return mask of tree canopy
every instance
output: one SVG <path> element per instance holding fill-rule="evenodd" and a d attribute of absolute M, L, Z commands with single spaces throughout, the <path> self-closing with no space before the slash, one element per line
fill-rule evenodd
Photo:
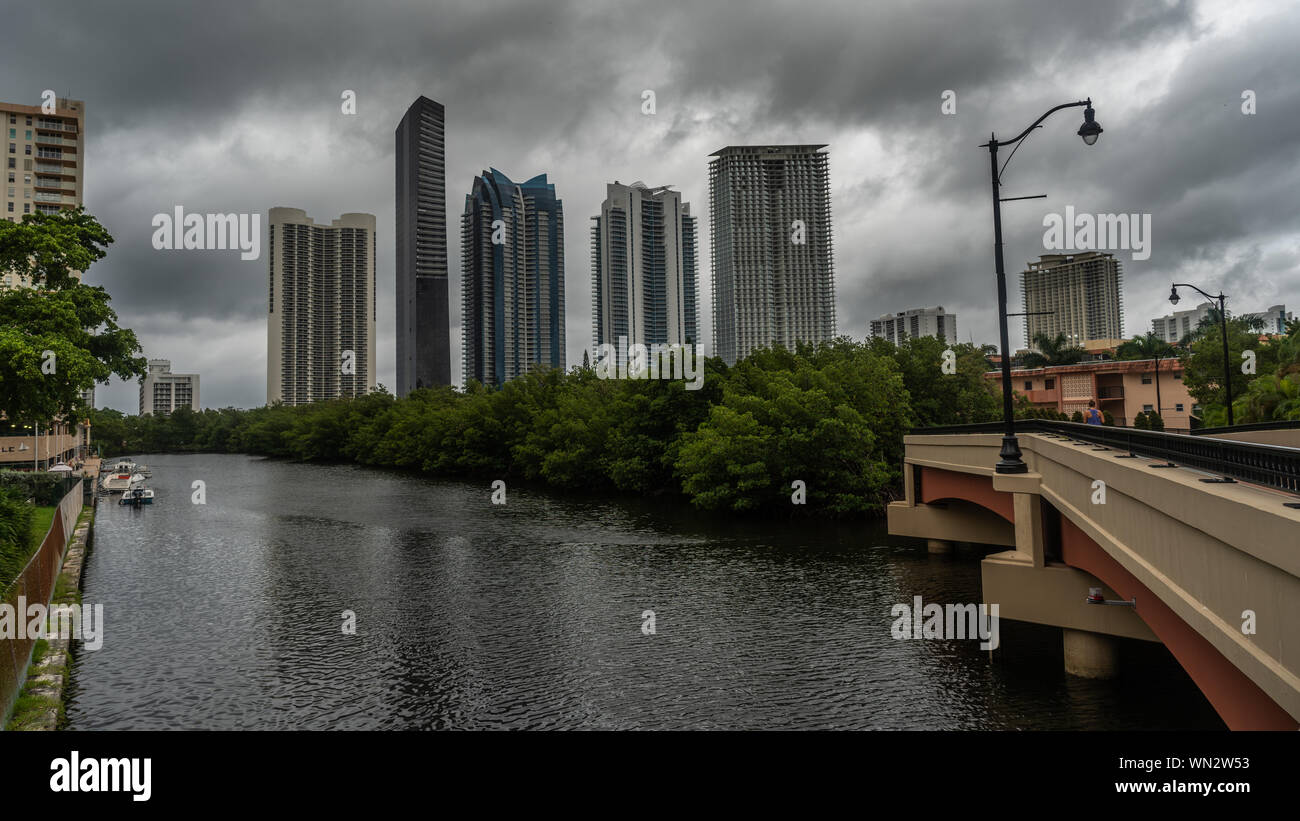
<path fill-rule="evenodd" d="M 1053 338 L 1044 333 L 1038 333 L 1033 336 L 1033 349 L 1022 356 L 1020 366 L 1026 368 L 1039 368 L 1051 366 L 1076 364 L 1081 362 L 1086 352 L 1083 348 L 1069 345 L 1065 334 L 1061 333 Z"/>
<path fill-rule="evenodd" d="M 21 224 L 0 219 L 0 274 L 30 278 L 33 287 L 0 289 L 0 410 L 10 422 L 47 420 L 64 413 L 81 411 L 82 393 L 113 375 L 127 380 L 144 374 L 146 363 L 133 331 L 118 326 L 116 313 L 109 307 L 109 296 L 103 287 L 85 285 L 75 275 L 103 257 L 112 238 L 92 216 L 79 209 L 52 215 L 27 215 Z"/>
<path fill-rule="evenodd" d="M 706 360 L 703 387 L 687 391 L 684 381 L 600 379 L 591 367 L 536 372 L 493 389 L 471 382 L 463 392 L 448 388 L 418 390 L 399 400 L 383 390 L 361 397 L 290 407 L 276 405 L 249 410 L 179 410 L 167 417 L 136 417 L 105 410 L 92 415 L 94 437 L 109 454 L 184 450 L 251 453 L 323 462 L 348 461 L 454 477 L 538 482 L 562 489 L 592 493 L 618 491 L 683 497 L 701 509 L 847 516 L 878 513 L 899 489 L 905 431 L 915 426 L 987 421 L 998 417 L 999 403 L 984 375 L 985 363 L 981 349 L 929 339 L 908 340 L 900 349 L 883 340 L 856 342 L 843 338 L 823 346 L 760 350 L 731 368 L 718 359 Z M 806 505 L 792 505 L 796 481 L 806 489 Z M 955 357 L 953 373 L 944 373 L 945 350 Z"/>

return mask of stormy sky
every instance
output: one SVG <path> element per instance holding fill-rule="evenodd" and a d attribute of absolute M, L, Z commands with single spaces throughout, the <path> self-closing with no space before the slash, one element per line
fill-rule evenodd
<path fill-rule="evenodd" d="M 997 333 L 987 137 L 1013 137 L 1050 106 L 1091 96 L 1105 133 L 1092 148 L 1079 141 L 1080 108 L 1057 113 L 1027 139 L 1004 176 L 1004 196 L 1049 195 L 1003 206 L 1012 311 L 1019 310 L 1018 270 L 1044 252 L 1042 219 L 1047 212 L 1151 214 L 1151 258 L 1139 262 L 1123 251 L 1125 334 L 1142 333 L 1171 308 L 1166 298 L 1171 280 L 1227 292 L 1231 310 L 1254 311 L 1278 303 L 1300 308 L 1300 7 L 1288 2 L 1170 2 L 1005 0 L 921 2 L 443 2 L 123 2 L 29 3 L 7 7 L 0 99 L 37 106 L 44 88 L 87 102 L 85 203 L 117 239 L 87 280 L 107 287 L 122 323 L 137 331 L 147 356 L 172 359 L 174 371 L 201 373 L 202 405 L 249 407 L 265 403 L 267 261 L 240 261 L 238 251 L 154 251 L 151 218 L 163 212 L 259 212 L 275 206 L 301 207 L 320 222 L 358 210 L 378 216 L 378 371 L 381 384 L 394 386 L 394 126 L 420 93 L 445 104 L 453 378 L 460 381 L 459 216 L 474 174 L 493 165 L 518 181 L 546 171 L 565 205 L 568 363 L 579 363 L 591 339 L 589 226 L 610 181 L 676 185 L 707 227 L 707 155 L 724 145 L 795 142 L 829 144 L 839 332 L 862 339 L 869 320 L 883 313 L 937 304 L 957 313 L 961 339 L 994 343 Z M 98 404 L 136 412 L 137 386 L 118 382 L 98 390 Z M 707 229 L 701 238 L 702 331 L 712 354 Z M 357 115 L 341 113 L 343 90 L 356 91 Z M 642 91 L 656 92 L 656 114 L 642 114 Z M 955 114 L 941 112 L 944 90 L 956 92 Z M 1255 93 L 1256 114 L 1242 113 L 1242 93 Z M 1021 323 L 1013 319 L 1012 345 L 1020 344 Z"/>

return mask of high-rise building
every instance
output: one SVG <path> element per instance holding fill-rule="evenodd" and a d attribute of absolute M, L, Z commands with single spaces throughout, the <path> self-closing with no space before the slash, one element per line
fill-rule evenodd
<path fill-rule="evenodd" d="M 698 289 L 696 220 L 690 213 L 690 206 L 681 202 L 681 194 L 665 186 L 650 188 L 640 182 L 626 185 L 616 182 L 607 186 L 607 195 L 591 229 L 593 329 L 593 350 L 603 343 L 617 346 L 621 336 L 630 344 L 698 344 Z"/>
<path fill-rule="evenodd" d="M 161 359 L 149 359 L 148 370 L 140 385 L 139 392 L 139 414 L 165 416 L 180 407 L 189 407 L 196 412 L 200 410 L 199 375 L 171 373 L 171 360 Z"/>
<path fill-rule="evenodd" d="M 82 204 L 84 170 L 84 152 L 80 150 L 84 133 L 84 105 L 82 101 L 57 98 L 51 113 L 44 113 L 43 107 L 0 102 L 0 122 L 7 131 L 3 142 L 5 162 L 4 210 L 0 217 L 21 223 L 24 214 L 53 213 Z M 0 281 L 0 287 L 30 286 L 30 281 L 24 276 L 6 273 Z"/>
<path fill-rule="evenodd" d="M 780 345 L 792 351 L 798 342 L 820 343 L 832 340 L 836 330 L 828 161 L 825 145 L 781 145 L 773 146 L 729 146 L 713 153 L 710 163 L 710 196 L 714 353 L 731 365 L 757 348 Z"/>
<path fill-rule="evenodd" d="M 464 380 L 476 380 L 486 385 L 500 385 L 537 367 L 565 369 L 564 233 L 562 201 L 556 197 L 555 188 L 543 173 L 523 183 L 515 183 L 493 168 L 475 177 L 462 217 L 462 263 Z"/>
<path fill-rule="evenodd" d="M 1042 255 L 1038 262 L 1030 262 L 1021 277 L 1025 322 L 1026 345 L 1033 349 L 1035 337 L 1040 333 L 1052 338 L 1064 333 L 1068 345 L 1077 346 L 1092 340 L 1123 338 L 1122 275 L 1120 263 L 1112 254 L 1099 252 Z"/>
<path fill-rule="evenodd" d="M 75 208 L 83 203 L 84 157 L 84 103 L 79 100 L 56 98 L 48 114 L 41 105 L 31 106 L 0 102 L 0 123 L 5 130 L 4 149 L 4 210 L 0 216 L 20 223 L 24 214 L 34 213 L 54 213 L 66 208 Z M 3 285 L 16 286 L 27 284 L 6 273 Z"/>
<path fill-rule="evenodd" d="M 421 95 L 407 110 L 396 130 L 396 396 L 404 396 L 414 389 L 451 384 L 444 129 L 444 106 Z"/>
<path fill-rule="evenodd" d="M 1210 315 L 1210 311 L 1215 308 L 1214 303 L 1204 302 L 1194 308 L 1175 312 L 1152 320 L 1152 332 L 1158 337 L 1169 344 L 1175 344 L 1196 330 L 1202 321 Z"/>
<path fill-rule="evenodd" d="M 267 401 L 292 405 L 362 395 L 376 388 L 375 345 L 375 216 L 362 213 L 347 213 L 327 225 L 317 224 L 300 209 L 276 207 L 268 212 L 269 288 L 268 321 Z"/>
<path fill-rule="evenodd" d="M 906 339 L 926 336 L 938 338 L 951 343 L 957 341 L 957 327 L 956 314 L 946 313 L 941 305 L 935 308 L 918 308 L 892 314 L 885 314 L 870 322 L 870 336 L 885 338 L 897 345 L 902 345 Z"/>

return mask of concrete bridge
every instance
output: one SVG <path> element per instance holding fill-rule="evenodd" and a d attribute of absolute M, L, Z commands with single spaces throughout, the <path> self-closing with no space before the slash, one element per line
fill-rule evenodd
<path fill-rule="evenodd" d="M 1193 436 L 1027 419 L 1016 426 L 1028 474 L 996 475 L 1002 424 L 924 430 L 905 437 L 905 499 L 888 507 L 890 533 L 929 539 L 932 552 L 946 550 L 955 541 L 1010 547 L 982 561 L 983 600 L 999 605 L 1000 617 L 1062 627 L 1067 671 L 1100 678 L 1115 672 L 1115 636 L 1164 643 L 1231 729 L 1297 729 L 1300 725 L 1300 429 Z M 1104 606 L 1087 601 L 1093 587 L 1119 606 Z M 1266 439 L 1274 444 L 1243 441 L 1242 437 Z"/>

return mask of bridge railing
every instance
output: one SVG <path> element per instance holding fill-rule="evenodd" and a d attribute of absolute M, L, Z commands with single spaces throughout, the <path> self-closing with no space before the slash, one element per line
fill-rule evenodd
<path fill-rule="evenodd" d="M 1054 434 L 1126 451 L 1133 455 L 1160 459 L 1215 474 L 1300 495 L 1300 449 L 1217 438 L 1205 434 L 1193 435 L 1038 419 L 1017 420 L 1016 433 L 1039 433 Z M 911 435 L 1003 433 L 1003 422 L 912 429 Z"/>

